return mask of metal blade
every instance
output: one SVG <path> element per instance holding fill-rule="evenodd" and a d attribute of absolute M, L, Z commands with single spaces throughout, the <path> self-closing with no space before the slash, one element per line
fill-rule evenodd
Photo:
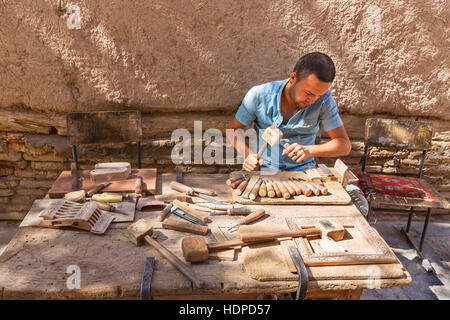
<path fill-rule="evenodd" d="M 210 197 L 196 192 L 195 195 L 195 196 L 205 200 L 211 203 L 213 203 L 221 205 L 231 205 L 226 203 L 225 203 Z"/>

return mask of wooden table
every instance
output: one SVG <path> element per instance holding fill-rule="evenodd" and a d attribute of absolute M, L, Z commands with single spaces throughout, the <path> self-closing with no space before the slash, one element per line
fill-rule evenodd
<path fill-rule="evenodd" d="M 222 261 L 212 260 L 192 265 L 193 271 L 209 283 L 206 288 L 194 289 L 192 283 L 155 250 L 147 245 L 136 247 L 125 236 L 128 223 L 116 223 L 103 235 L 96 235 L 83 231 L 25 227 L 19 229 L 0 258 L 0 299 L 139 299 L 141 277 L 146 256 L 156 257 L 156 265 L 151 285 L 151 294 L 154 299 L 255 299 L 260 293 L 277 292 L 295 292 L 298 281 L 260 281 L 250 278 L 244 270 L 241 256 L 235 261 Z M 324 298 L 359 299 L 363 289 L 370 287 L 367 279 L 350 279 L 339 278 L 327 280 L 309 280 L 307 298 Z M 214 188 L 218 193 L 218 199 L 231 201 L 230 188 L 224 183 L 228 175 L 194 174 L 184 176 L 184 183 L 200 187 Z M 343 215 L 354 216 L 360 214 L 354 205 L 343 206 L 302 206 L 302 210 L 316 216 Z M 182 238 L 191 234 L 162 229 L 155 231 L 158 241 L 182 258 L 181 247 Z M 411 281 L 410 274 L 399 263 L 392 267 L 401 268 L 403 275 L 395 279 L 389 278 L 389 272 L 380 274 L 379 287 L 384 288 L 409 285 Z M 175 179 L 175 174 L 158 174 L 157 194 L 176 193 L 168 188 L 168 184 Z M 273 215 L 296 216 L 297 206 L 265 206 Z M 73 265 L 79 266 L 81 274 L 81 289 L 69 289 L 67 285 L 73 271 L 67 273 Z M 143 218 L 155 220 L 160 211 L 142 211 L 136 213 L 136 219 Z M 229 219 L 239 220 L 239 217 L 215 216 L 209 227 L 222 223 L 230 223 Z M 212 242 L 216 240 L 209 234 L 207 241 Z M 385 264 L 381 270 L 387 270 Z"/>

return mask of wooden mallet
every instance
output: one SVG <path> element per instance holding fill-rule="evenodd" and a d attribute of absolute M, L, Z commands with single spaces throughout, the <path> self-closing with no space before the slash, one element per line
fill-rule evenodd
<path fill-rule="evenodd" d="M 283 134 L 278 128 L 272 125 L 272 126 L 267 127 L 262 135 L 262 138 L 265 142 L 257 154 L 257 159 L 261 159 L 260 158 L 267 147 L 269 145 L 273 146 L 279 143 L 280 139 L 282 138 Z"/>
<path fill-rule="evenodd" d="M 152 225 L 144 219 L 141 219 L 136 222 L 128 227 L 127 230 L 128 239 L 137 246 L 142 245 L 144 241 L 154 248 L 162 255 L 178 270 L 185 275 L 188 279 L 192 281 L 197 288 L 203 287 L 205 283 L 197 278 L 193 271 L 181 260 L 177 257 L 170 251 L 155 240 L 151 238 L 153 231 Z"/>

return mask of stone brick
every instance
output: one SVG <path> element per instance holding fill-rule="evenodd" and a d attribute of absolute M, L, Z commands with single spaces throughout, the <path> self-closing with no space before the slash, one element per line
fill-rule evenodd
<path fill-rule="evenodd" d="M 450 164 L 441 164 L 443 165 L 438 165 L 430 167 L 427 167 L 423 169 L 423 172 L 430 175 L 437 175 L 441 174 L 446 175 L 450 175 Z"/>
<path fill-rule="evenodd" d="M 63 162 L 67 161 L 67 157 L 60 155 L 53 154 L 35 155 L 24 153 L 23 156 L 25 160 L 41 162 Z"/>
<path fill-rule="evenodd" d="M 0 153 L 5 153 L 7 150 L 7 143 L 4 141 L 0 140 Z"/>
<path fill-rule="evenodd" d="M 25 139 L 24 134 L 20 133 L 18 133 L 8 132 L 6 136 L 6 140 L 10 142 L 23 143 L 25 142 Z"/>
<path fill-rule="evenodd" d="M 4 178 L 0 178 L 0 188 L 3 189 L 14 188 L 18 186 L 19 182 L 19 180 L 18 179 L 14 179 L 9 177 L 2 177 Z"/>
<path fill-rule="evenodd" d="M 399 161 L 401 162 L 400 163 L 405 165 L 412 166 L 419 166 L 420 162 L 419 160 L 407 159 L 403 159 Z"/>
<path fill-rule="evenodd" d="M 13 174 L 14 172 L 14 168 L 0 168 L 0 176 L 8 176 Z"/>
<path fill-rule="evenodd" d="M 443 185 L 437 186 L 437 190 L 439 191 L 446 192 L 450 192 L 450 184 L 445 184 L 447 185 Z"/>
<path fill-rule="evenodd" d="M 48 191 L 48 189 L 43 189 L 35 188 L 31 189 L 25 188 L 19 188 L 16 190 L 16 194 L 19 196 L 23 196 L 38 197 L 40 198 L 45 196 Z"/>
<path fill-rule="evenodd" d="M 21 179 L 19 185 L 20 186 L 26 188 L 51 188 L 54 182 L 54 180 L 43 180 L 25 179 Z"/>
<path fill-rule="evenodd" d="M 7 151 L 9 152 L 1 153 L 0 154 L 0 161 L 9 161 L 16 162 L 22 160 L 22 153 L 11 151 Z"/>
<path fill-rule="evenodd" d="M 27 169 L 23 170 L 19 169 L 16 169 L 14 173 L 15 176 L 21 178 L 29 178 L 46 179 L 57 178 L 59 174 L 58 172 L 50 171 L 40 171 Z"/>
<path fill-rule="evenodd" d="M 69 170 L 71 165 L 63 163 L 59 162 L 31 162 L 31 168 L 34 170 L 45 170 L 56 171 Z"/>
<path fill-rule="evenodd" d="M 371 173 L 380 173 L 382 170 L 382 166 L 376 165 L 366 165 L 365 171 Z"/>
<path fill-rule="evenodd" d="M 8 189 L 0 189 L 0 197 L 9 197 L 14 195 L 15 194 L 14 190 Z"/>

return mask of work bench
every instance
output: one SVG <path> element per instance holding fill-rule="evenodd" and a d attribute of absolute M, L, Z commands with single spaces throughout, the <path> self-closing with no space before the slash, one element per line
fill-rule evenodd
<path fill-rule="evenodd" d="M 22 227 L 13 237 L 0 259 L 0 298 L 5 299 L 139 299 L 142 274 L 146 257 L 155 257 L 156 263 L 151 284 L 151 295 L 153 299 L 256 299 L 261 293 L 279 293 L 296 292 L 298 280 L 289 280 L 259 281 L 249 276 L 244 267 L 242 253 L 238 253 L 236 261 L 224 261 L 210 260 L 200 263 L 192 264 L 192 269 L 199 278 L 206 282 L 205 288 L 194 288 L 191 282 L 154 249 L 147 245 L 137 247 L 126 238 L 126 228 L 132 223 L 113 223 L 104 235 L 96 235 L 82 230 L 67 230 L 33 227 Z M 309 267 L 311 274 L 309 278 L 307 298 L 318 298 L 359 299 L 364 289 L 371 288 L 386 288 L 409 285 L 412 281 L 410 275 L 397 259 L 397 263 L 373 265 L 327 266 Z M 264 208 L 272 219 L 307 216 L 319 217 L 342 216 L 360 218 L 361 214 L 354 204 L 334 206 L 312 205 L 259 205 L 252 208 Z M 191 186 L 214 189 L 218 200 L 232 202 L 231 189 L 225 184 L 228 174 L 187 174 L 184 178 L 184 183 Z M 181 242 L 182 238 L 193 234 L 164 229 L 155 229 L 155 239 L 183 260 Z M 175 180 L 175 173 L 158 174 L 157 185 L 157 194 L 177 193 L 169 188 L 169 183 Z M 241 216 L 211 216 L 208 226 L 212 228 L 216 226 L 230 226 L 237 222 Z M 152 222 L 156 220 L 161 209 L 136 211 L 135 220 L 144 218 Z M 73 265 L 80 269 L 80 289 L 72 289 L 67 284 L 73 274 Z M 356 270 L 368 269 L 365 276 L 359 276 Z M 207 236 L 207 242 L 217 241 L 210 232 Z M 370 270 L 376 269 L 375 275 L 370 274 Z M 385 241 L 375 232 L 380 241 Z"/>

